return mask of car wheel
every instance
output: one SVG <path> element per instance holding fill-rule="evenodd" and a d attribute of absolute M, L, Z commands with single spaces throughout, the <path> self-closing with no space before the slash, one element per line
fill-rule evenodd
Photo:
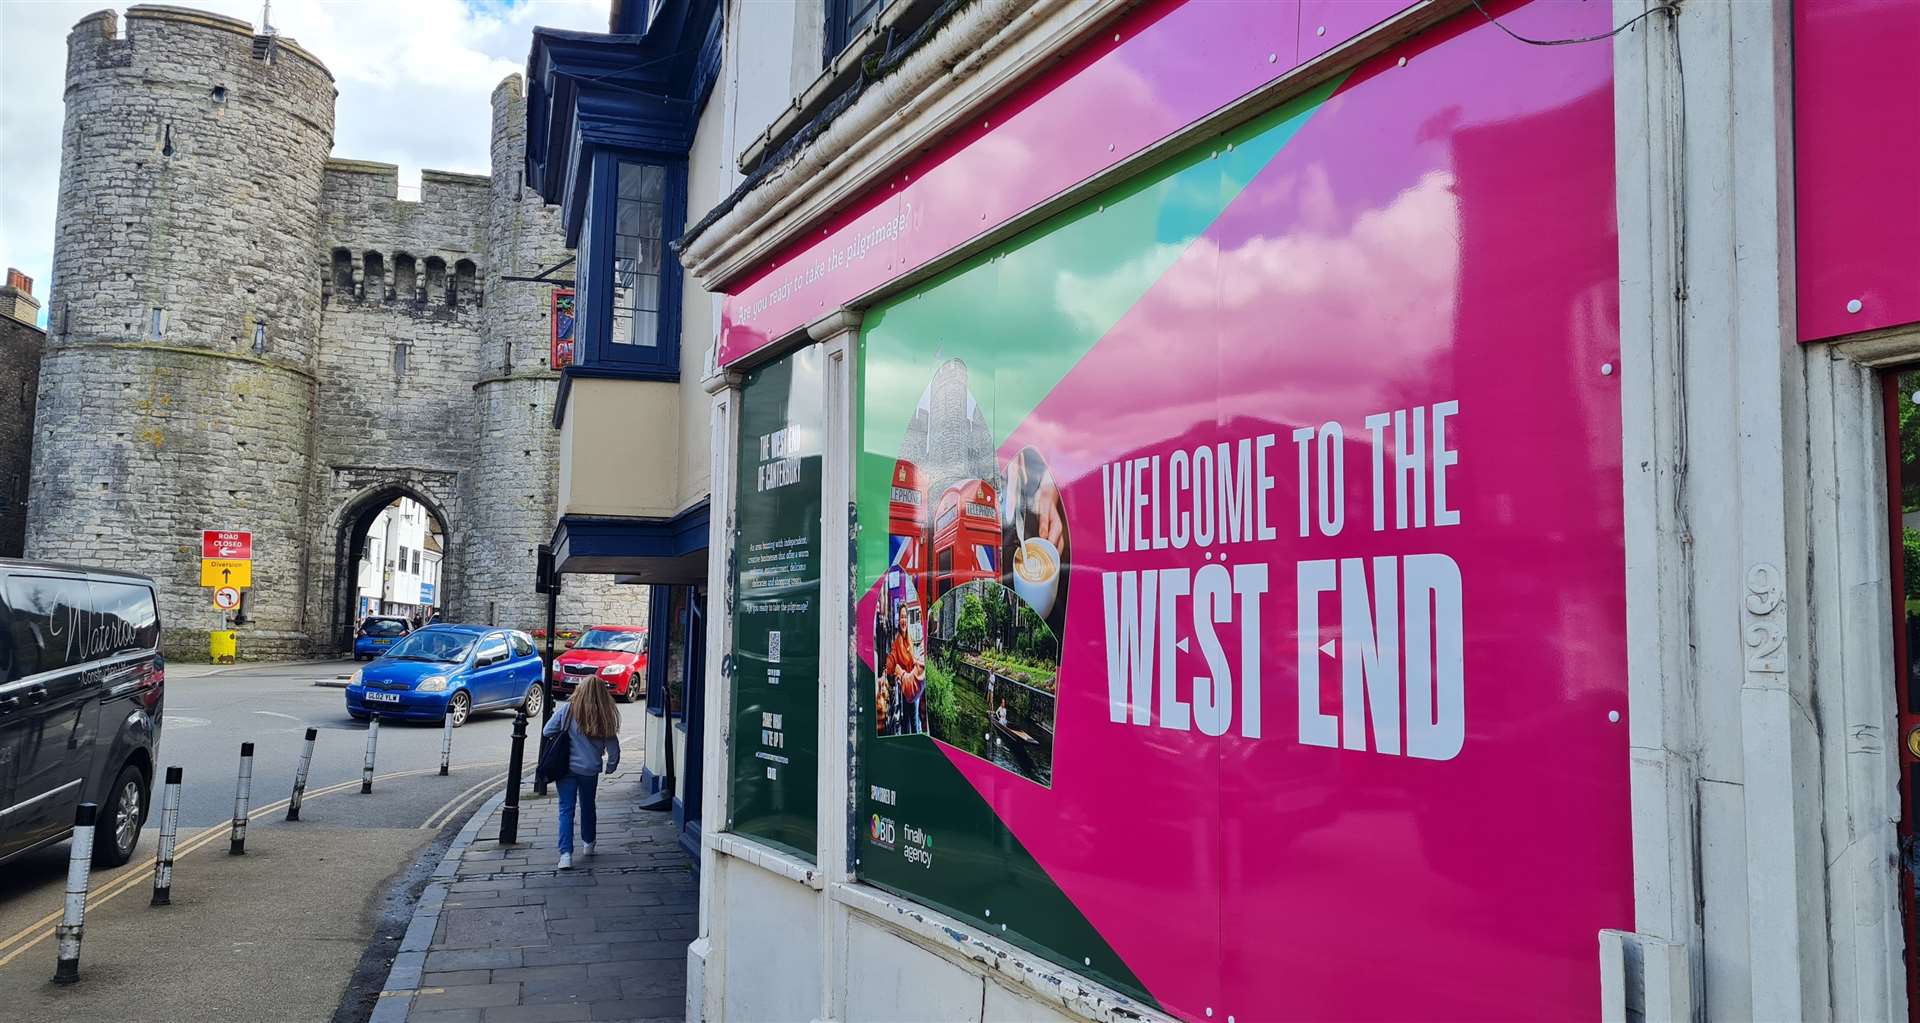
<path fill-rule="evenodd" d="M 96 828 L 93 855 L 94 865 L 101 867 L 115 867 L 126 863 L 134 853 L 147 812 L 147 782 L 144 774 L 134 764 L 128 764 L 121 769 L 108 793 Z"/>
<path fill-rule="evenodd" d="M 448 714 L 451 718 L 453 727 L 457 728 L 462 726 L 467 720 L 471 713 L 471 696 L 466 690 L 457 690 L 449 697 Z"/>
<path fill-rule="evenodd" d="M 627 687 L 614 694 L 617 702 L 622 703 L 630 703 L 633 699 L 631 686 L 630 683 Z"/>
<path fill-rule="evenodd" d="M 541 686 L 537 684 L 530 688 L 523 704 L 524 711 L 529 718 L 539 718 L 543 707 L 543 691 Z"/>

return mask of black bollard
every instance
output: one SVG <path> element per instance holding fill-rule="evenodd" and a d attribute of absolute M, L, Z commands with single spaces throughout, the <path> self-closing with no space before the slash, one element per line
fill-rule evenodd
<path fill-rule="evenodd" d="M 62 922 L 56 927 L 57 945 L 57 967 L 53 982 L 62 985 L 74 984 L 79 980 L 78 963 L 83 931 L 83 921 L 90 874 L 97 805 L 90 802 L 83 802 L 77 806 L 71 842 L 68 876 Z"/>
<path fill-rule="evenodd" d="M 229 855 L 244 855 L 246 832 L 250 800 L 254 747 L 253 742 L 244 742 L 242 746 L 236 790 L 234 815 L 232 819 Z"/>
<path fill-rule="evenodd" d="M 368 726 L 368 735 L 364 759 L 360 794 L 370 794 L 373 788 L 379 720 L 377 716 L 370 719 Z"/>
<path fill-rule="evenodd" d="M 300 821 L 300 811 L 314 753 L 317 736 L 317 728 L 309 728 L 305 730 L 303 750 L 297 766 L 293 789 L 289 803 L 286 820 L 290 822 Z"/>
<path fill-rule="evenodd" d="M 512 732 L 510 762 L 499 836 L 499 844 L 517 844 L 518 799 L 522 778 L 522 761 L 527 732 L 528 717 L 523 706 L 516 714 Z"/>
<path fill-rule="evenodd" d="M 170 906 L 170 888 L 176 843 L 183 770 L 180 766 L 168 766 L 166 773 L 158 846 L 155 862 L 155 880 L 150 906 Z"/>

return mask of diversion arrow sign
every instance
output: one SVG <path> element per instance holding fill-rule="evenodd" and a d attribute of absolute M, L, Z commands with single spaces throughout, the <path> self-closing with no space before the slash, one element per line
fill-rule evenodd
<path fill-rule="evenodd" d="M 251 571 L 252 561 L 247 559 L 202 558 L 200 585 L 211 588 L 228 587 L 238 589 L 251 587 Z"/>

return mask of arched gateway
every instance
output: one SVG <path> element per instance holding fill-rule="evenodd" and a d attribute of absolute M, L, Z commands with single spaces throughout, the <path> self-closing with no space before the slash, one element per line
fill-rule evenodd
<path fill-rule="evenodd" d="M 436 593 L 445 614 L 451 615 L 449 604 L 458 591 L 461 553 L 444 501 L 428 492 L 437 488 L 414 481 L 388 480 L 362 487 L 340 504 L 330 523 L 333 542 L 330 552 L 315 554 L 331 554 L 331 571 L 319 575 L 329 581 L 328 598 L 330 609 L 324 636 L 314 637 L 321 649 L 341 650 L 351 647 L 353 629 L 358 617 L 359 568 L 367 553 L 369 534 L 381 515 L 396 502 L 406 498 L 420 505 L 438 528 L 432 532 L 440 546 Z"/>

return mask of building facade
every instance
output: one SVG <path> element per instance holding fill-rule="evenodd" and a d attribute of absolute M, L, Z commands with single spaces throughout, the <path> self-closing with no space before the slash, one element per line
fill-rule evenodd
<path fill-rule="evenodd" d="M 355 623 L 369 615 L 401 615 L 422 624 L 437 613 L 443 544 L 423 504 L 403 497 L 383 511 L 368 530 L 364 553 L 356 572 L 357 597 L 355 605 Z"/>
<path fill-rule="evenodd" d="M 169 653 L 196 655 L 219 619 L 197 583 L 200 529 L 252 531 L 255 564 L 238 636 L 243 657 L 339 649 L 356 617 L 356 578 L 369 524 L 397 498 L 418 502 L 440 525 L 445 545 L 440 601 L 446 618 L 534 628 L 546 617 L 533 577 L 559 482 L 550 419 L 559 378 L 549 365 L 557 285 L 509 279 L 538 276 L 565 258 L 556 219 L 521 187 L 522 84 L 514 75 L 493 92 L 493 173 L 484 176 L 424 170 L 418 197 L 401 197 L 396 166 L 332 158 L 335 87 L 323 63 L 293 41 L 238 20 L 183 8 L 140 6 L 86 17 L 70 33 L 59 211 L 25 548 L 30 556 L 143 570 L 160 582 Z M 567 625 L 646 620 L 645 591 L 586 579 L 559 606 Z"/>
<path fill-rule="evenodd" d="M 1920 640 L 1920 327 L 1919 80 L 1901 55 L 1920 44 L 1920 13 L 1871 0 L 1719 4 L 1280 0 L 894 3 L 613 5 L 609 34 L 540 33 L 529 66 L 529 182 L 558 205 L 579 264 L 583 369 L 562 401 L 562 469 L 711 457 L 699 484 L 619 493 L 555 527 L 576 571 L 632 571 L 706 604 L 668 615 L 705 643 L 672 669 L 689 707 L 674 790 L 698 830 L 701 935 L 689 947 L 688 1019 L 1226 1019 L 1312 1018 L 1901 1019 L 1916 1004 L 1912 850 L 1920 728 L 1911 651 Z M 649 244 L 674 235 L 681 301 L 669 310 L 673 270 Z M 677 447 L 605 454 L 622 440 L 672 436 Z M 698 352 L 707 429 L 687 415 Z M 704 575 L 676 575 L 704 545 Z"/>
<path fill-rule="evenodd" d="M 0 286 L 0 364 L 8 367 L 5 384 L 0 384 L 0 557 L 20 557 L 24 548 L 28 483 L 31 469 L 34 407 L 45 335 L 38 323 L 40 303 L 33 295 L 33 280 L 10 266 L 4 286 Z"/>

